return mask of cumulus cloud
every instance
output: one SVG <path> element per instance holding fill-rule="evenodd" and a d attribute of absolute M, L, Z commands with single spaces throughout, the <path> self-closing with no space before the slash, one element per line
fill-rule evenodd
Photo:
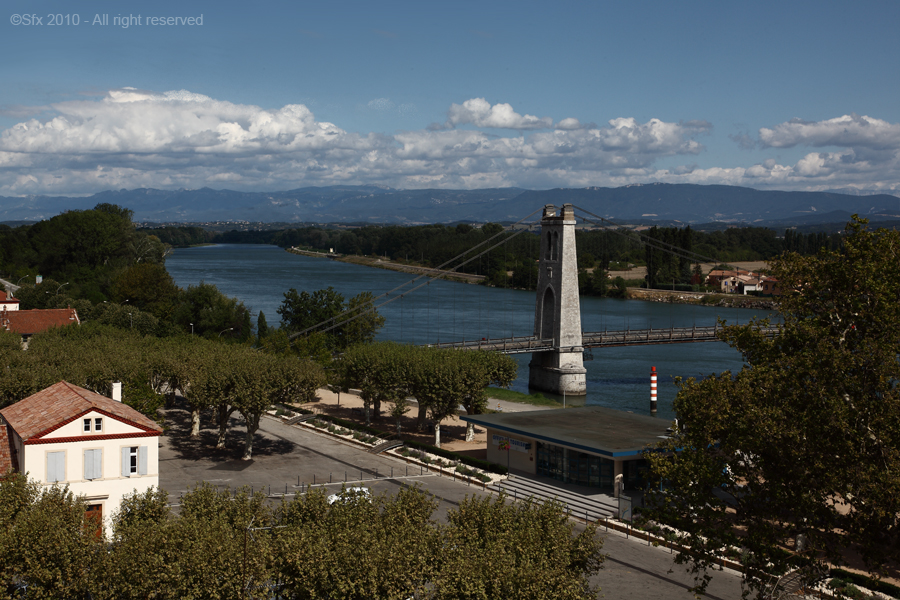
<path fill-rule="evenodd" d="M 319 121 L 305 104 L 291 104 L 271 109 L 219 100 L 185 90 L 157 92 L 122 87 L 97 98 L 85 98 L 42 107 L 41 118 L 27 118 L 0 133 L 0 195 L 91 193 L 107 189 L 150 187 L 166 189 L 208 187 L 255 190 L 290 189 L 306 185 L 379 184 L 399 188 L 464 188 L 515 186 L 535 188 L 605 186 L 654 181 L 733 184 L 790 189 L 823 189 L 842 187 L 889 190 L 900 174 L 896 149 L 887 142 L 896 125 L 866 118 L 883 132 L 876 145 L 871 136 L 853 135 L 868 142 L 836 151 L 811 153 L 793 165 L 779 165 L 772 159 L 750 167 L 700 168 L 694 163 L 705 147 L 697 140 L 713 131 L 707 121 L 668 122 L 655 118 L 642 123 L 631 117 L 617 117 L 600 126 L 573 118 L 553 119 L 519 114 L 508 104 L 491 105 L 481 97 L 450 106 L 446 124 L 387 135 L 350 133 L 335 124 Z M 370 101 L 369 109 L 415 114 L 415 106 L 380 98 Z M 773 146 L 775 137 L 788 143 L 791 123 L 774 127 L 766 144 Z M 663 170 L 655 165 L 661 158 L 684 157 L 684 164 Z M 518 130 L 517 134 L 498 135 L 497 129 Z"/>
<path fill-rule="evenodd" d="M 502 103 L 492 105 L 483 98 L 476 98 L 465 101 L 461 104 L 452 104 L 448 112 L 447 124 L 452 127 L 467 124 L 485 128 L 499 128 L 521 130 L 545 129 L 552 127 L 553 121 L 550 117 L 539 118 L 532 115 L 522 115 L 515 112 L 510 104 Z"/>
<path fill-rule="evenodd" d="M 828 120 L 813 122 L 794 119 L 771 128 L 761 128 L 759 134 L 760 141 L 765 147 L 787 148 L 799 145 L 818 147 L 833 146 L 869 148 L 875 150 L 900 149 L 900 124 L 892 123 L 879 119 L 851 114 Z"/>

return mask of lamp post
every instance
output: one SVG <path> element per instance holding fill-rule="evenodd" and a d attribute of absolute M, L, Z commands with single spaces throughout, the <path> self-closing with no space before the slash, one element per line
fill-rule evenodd
<path fill-rule="evenodd" d="M 223 333 L 227 332 L 228 331 L 232 331 L 235 329 L 232 327 L 225 329 L 219 333 L 219 337 L 221 337 Z"/>
<path fill-rule="evenodd" d="M 61 288 L 65 286 L 65 285 L 69 285 L 69 281 L 65 283 L 60 285 L 57 289 L 55 295 L 58 295 Z"/>
<path fill-rule="evenodd" d="M 195 335 L 194 334 L 194 324 L 192 323 L 190 323 L 191 331 L 191 336 Z"/>

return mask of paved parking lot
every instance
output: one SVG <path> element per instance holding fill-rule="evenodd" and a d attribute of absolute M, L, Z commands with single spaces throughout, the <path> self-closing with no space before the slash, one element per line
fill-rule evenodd
<path fill-rule="evenodd" d="M 332 493 L 339 490 L 346 477 L 347 485 L 358 485 L 360 480 L 375 493 L 393 493 L 401 486 L 420 485 L 441 500 L 435 517 L 443 521 L 447 512 L 470 494 L 486 494 L 479 487 L 425 472 L 396 458 L 383 455 L 375 456 L 356 446 L 298 427 L 291 427 L 272 419 L 263 418 L 256 436 L 252 461 L 240 461 L 245 431 L 240 418 L 234 419 L 227 441 L 228 450 L 215 451 L 215 431 L 203 428 L 200 440 L 190 440 L 187 435 L 187 412 L 174 409 L 167 412 L 168 434 L 160 439 L 160 485 L 169 492 L 170 500 L 176 504 L 180 495 L 202 480 L 223 487 L 250 486 L 275 496 L 287 492 L 289 499 L 315 481 L 317 486 L 324 486 Z M 639 598 L 643 600 L 663 600 L 693 597 L 687 590 L 694 583 L 684 568 L 673 564 L 669 551 L 626 538 L 623 534 L 600 532 L 604 539 L 604 552 L 609 555 L 601 572 L 593 581 L 601 587 L 600 598 Z M 740 577 L 735 572 L 715 572 L 706 597 L 722 600 L 740 598 Z"/>

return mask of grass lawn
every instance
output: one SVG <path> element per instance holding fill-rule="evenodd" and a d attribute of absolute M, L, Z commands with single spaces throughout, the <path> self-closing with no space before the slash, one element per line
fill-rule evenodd
<path fill-rule="evenodd" d="M 562 407 L 562 403 L 546 397 L 539 393 L 535 394 L 528 394 L 495 387 L 488 387 L 486 393 L 489 398 L 538 406 Z"/>

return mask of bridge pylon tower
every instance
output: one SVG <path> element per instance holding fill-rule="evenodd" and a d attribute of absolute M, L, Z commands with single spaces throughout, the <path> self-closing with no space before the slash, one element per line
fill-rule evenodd
<path fill-rule="evenodd" d="M 570 204 L 564 204 L 558 214 L 554 205 L 545 205 L 541 222 L 541 244 L 534 327 L 534 335 L 540 339 L 552 339 L 553 350 L 533 353 L 529 372 L 529 388 L 561 395 L 586 396 L 586 370 L 583 365 L 583 353 L 577 266 L 574 207 Z"/>

